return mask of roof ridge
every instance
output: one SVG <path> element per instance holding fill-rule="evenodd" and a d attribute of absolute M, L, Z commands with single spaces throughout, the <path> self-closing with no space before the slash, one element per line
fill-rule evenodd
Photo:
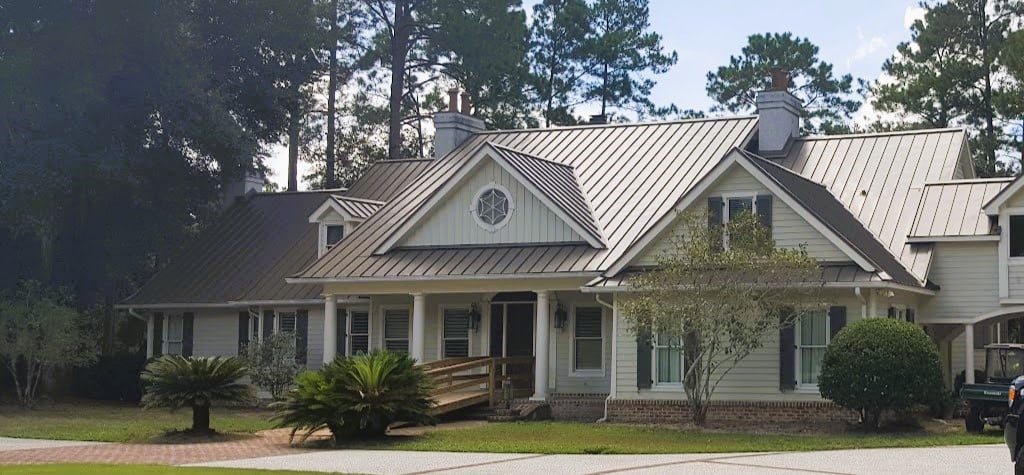
<path fill-rule="evenodd" d="M 544 158 L 503 145 L 490 141 L 485 141 L 484 143 L 498 149 L 509 151 L 529 158 L 545 162 L 572 170 L 576 168 L 567 164 Z"/>
<path fill-rule="evenodd" d="M 371 166 L 382 164 L 404 163 L 409 162 L 428 162 L 436 160 L 432 158 L 405 158 L 403 159 L 384 159 L 373 162 Z"/>
<path fill-rule="evenodd" d="M 901 131 L 877 132 L 870 132 L 828 135 L 811 135 L 793 138 L 799 141 L 836 139 L 851 138 L 859 138 L 881 136 L 912 135 L 917 134 L 926 134 L 956 132 L 966 132 L 965 127 L 947 127 L 945 128 L 934 128 L 905 130 Z"/>
<path fill-rule="evenodd" d="M 342 195 L 333 195 L 331 196 L 337 199 L 341 199 L 353 201 L 357 201 L 371 204 L 375 204 L 382 205 L 387 203 L 385 201 L 373 200 L 365 198 L 361 198 L 352 196 Z"/>
<path fill-rule="evenodd" d="M 802 175 L 770 159 L 768 159 L 749 151 L 743 150 L 737 147 L 737 149 L 750 158 L 777 168 L 799 179 L 815 185 L 822 188 L 831 193 L 823 184 L 805 177 Z"/>
<path fill-rule="evenodd" d="M 628 127 L 652 126 L 667 125 L 689 123 L 734 120 L 747 120 L 759 118 L 755 113 L 750 115 L 727 116 L 657 121 L 620 123 L 598 124 L 584 124 L 569 126 L 539 127 L 535 128 L 517 129 L 501 129 L 484 131 L 476 133 L 475 135 L 489 135 L 513 133 L 531 133 L 542 132 L 587 129 Z"/>
<path fill-rule="evenodd" d="M 995 177 L 991 178 L 958 179 L 950 180 L 942 180 L 930 182 L 925 182 L 923 186 L 934 186 L 955 185 L 968 184 L 991 183 L 1012 183 L 1016 178 L 1014 177 Z"/>
<path fill-rule="evenodd" d="M 302 190 L 271 191 L 261 191 L 252 193 L 251 196 L 276 196 L 300 194 L 311 194 L 334 193 L 346 191 L 349 189 L 345 188 L 334 188 L 332 189 Z"/>

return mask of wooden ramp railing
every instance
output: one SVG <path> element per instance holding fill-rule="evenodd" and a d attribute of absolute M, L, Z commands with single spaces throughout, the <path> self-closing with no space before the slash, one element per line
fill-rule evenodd
<path fill-rule="evenodd" d="M 503 390 L 506 384 L 510 384 L 516 398 L 531 394 L 533 389 L 534 357 L 463 357 L 440 360 L 420 365 L 435 382 L 433 393 L 436 403 L 431 413 L 438 415 L 479 404 L 488 403 L 493 406 L 504 397 Z"/>

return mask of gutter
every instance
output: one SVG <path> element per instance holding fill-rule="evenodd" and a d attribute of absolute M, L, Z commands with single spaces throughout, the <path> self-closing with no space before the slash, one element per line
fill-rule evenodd
<path fill-rule="evenodd" d="M 136 309 L 132 307 L 127 307 L 129 308 L 126 308 L 128 314 L 144 322 L 148 322 L 148 318 L 145 317 L 137 313 Z"/>
<path fill-rule="evenodd" d="M 594 422 L 600 423 L 608 421 L 608 407 L 609 401 L 616 395 L 615 387 L 616 369 L 616 359 L 617 355 L 616 346 L 618 345 L 612 344 L 610 376 L 610 391 L 604 402 L 604 408 L 603 417 Z M 613 344 L 617 338 L 617 319 L 614 310 L 614 305 L 603 301 L 600 294 L 594 294 L 595 301 L 602 306 L 612 310 L 613 311 L 612 332 L 612 340 Z"/>

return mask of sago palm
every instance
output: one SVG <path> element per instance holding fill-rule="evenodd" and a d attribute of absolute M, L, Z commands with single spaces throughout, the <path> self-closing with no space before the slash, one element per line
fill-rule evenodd
<path fill-rule="evenodd" d="M 210 408 L 213 403 L 237 404 L 250 404 L 256 402 L 255 391 L 251 386 L 241 381 L 247 374 L 247 369 L 242 360 L 232 357 L 186 357 L 175 355 L 165 355 L 147 365 L 141 377 L 147 389 L 142 400 L 146 408 L 165 407 L 173 410 L 188 406 L 193 410 L 192 432 L 210 432 Z"/>

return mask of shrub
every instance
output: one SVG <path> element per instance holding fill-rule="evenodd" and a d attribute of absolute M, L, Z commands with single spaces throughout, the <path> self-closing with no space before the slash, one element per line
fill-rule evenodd
<path fill-rule="evenodd" d="M 296 348 L 294 335 L 289 333 L 276 333 L 265 336 L 262 341 L 250 342 L 243 350 L 243 357 L 247 363 L 251 382 L 256 386 L 269 392 L 274 400 L 281 400 L 299 372 L 302 366 L 295 360 Z"/>
<path fill-rule="evenodd" d="M 890 319 L 872 318 L 853 323 L 841 330 L 826 350 L 819 382 L 820 395 L 844 407 L 861 412 L 866 427 L 877 429 L 882 412 L 888 410 L 906 410 L 917 404 L 929 404 L 944 391 L 938 354 L 934 345 L 921 328 L 910 323 Z"/>
<path fill-rule="evenodd" d="M 165 407 L 175 410 L 185 406 L 191 407 L 193 412 L 192 433 L 210 433 L 210 408 L 213 403 L 221 403 L 239 405 L 256 403 L 253 387 L 240 381 L 246 374 L 246 368 L 242 360 L 234 357 L 186 357 L 175 355 L 165 355 L 148 364 L 141 377 L 147 389 L 142 399 L 146 408 Z"/>
<path fill-rule="evenodd" d="M 140 375 L 146 364 L 146 358 L 144 353 L 136 353 L 120 352 L 114 354 L 100 356 L 97 362 L 92 365 L 80 369 L 73 374 L 73 391 L 79 396 L 93 399 L 138 402 L 142 399 L 142 387 L 140 383 Z"/>
<path fill-rule="evenodd" d="M 336 442 L 347 436 L 382 436 L 392 422 L 401 421 L 424 424 L 434 422 L 429 413 L 433 403 L 430 377 L 407 355 L 383 351 L 337 359 L 317 372 L 304 372 L 297 377 L 295 387 L 289 391 L 285 400 L 271 405 L 277 412 L 275 419 L 279 427 L 292 427 L 292 438 L 303 430 L 302 441 L 318 430 L 326 428 L 332 433 Z"/>

